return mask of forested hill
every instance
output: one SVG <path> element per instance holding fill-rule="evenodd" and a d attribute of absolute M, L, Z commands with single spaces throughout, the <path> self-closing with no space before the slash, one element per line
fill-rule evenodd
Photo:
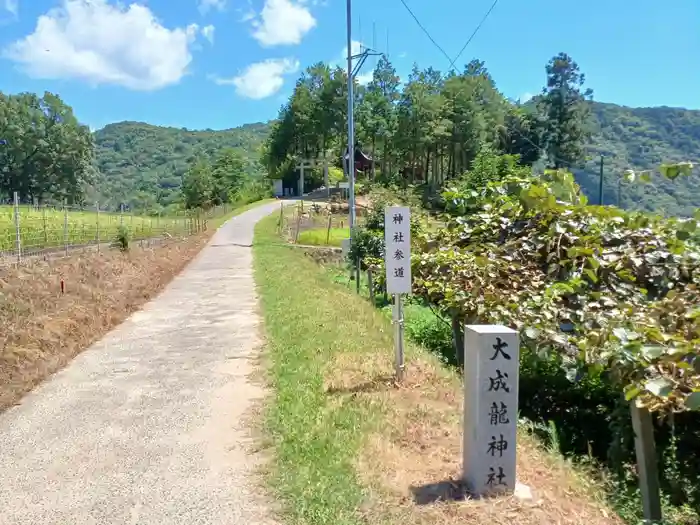
<path fill-rule="evenodd" d="M 249 172 L 261 175 L 261 168 L 257 163 L 260 147 L 269 133 L 269 124 L 257 123 L 221 131 L 195 131 L 131 122 L 122 122 L 109 125 L 95 132 L 96 158 L 101 175 L 95 190 L 111 203 L 132 201 L 146 208 L 152 201 L 167 205 L 179 198 L 180 183 L 189 163 L 198 153 L 207 154 L 228 146 L 239 149 L 247 160 Z M 592 105 L 595 131 L 592 145 L 588 148 L 591 159 L 584 170 L 577 172 L 577 178 L 594 202 L 598 192 L 599 154 L 605 154 L 605 203 L 617 204 L 619 175 L 627 168 L 643 169 L 657 167 L 661 162 L 684 161 L 700 162 L 700 111 L 664 107 L 648 108 L 631 108 L 595 101 Z M 687 215 L 700 206 L 700 167 L 691 178 L 672 181 L 656 176 L 650 185 L 622 185 L 622 205 L 649 210 L 665 210 L 670 213 Z"/>
<path fill-rule="evenodd" d="M 621 188 L 622 204 L 627 207 L 636 207 L 647 210 L 665 211 L 675 215 L 689 215 L 700 206 L 700 165 L 689 178 L 681 177 L 673 181 L 655 175 L 651 184 L 618 186 L 619 176 L 625 169 L 652 169 L 665 162 L 691 161 L 696 165 L 700 160 L 700 111 L 666 107 L 642 108 L 632 108 L 606 103 L 594 102 L 592 106 L 595 131 L 589 153 L 592 158 L 587 164 L 585 172 L 577 174 L 580 182 L 589 195 L 598 195 L 598 166 L 600 153 L 604 155 L 604 171 L 605 175 L 604 202 L 615 205 Z"/>
<path fill-rule="evenodd" d="M 207 130 L 194 131 L 181 128 L 161 127 L 139 122 L 122 122 L 108 125 L 94 133 L 97 165 L 100 175 L 93 189 L 96 198 L 110 207 L 123 202 L 141 209 L 154 209 L 155 205 L 168 206 L 181 198 L 180 191 L 183 176 L 192 160 L 199 155 L 210 157 L 225 148 L 232 148 L 240 151 L 247 163 L 247 171 L 254 176 L 262 176 L 258 162 L 259 150 L 269 131 L 268 124 L 257 123 L 220 131 Z"/>

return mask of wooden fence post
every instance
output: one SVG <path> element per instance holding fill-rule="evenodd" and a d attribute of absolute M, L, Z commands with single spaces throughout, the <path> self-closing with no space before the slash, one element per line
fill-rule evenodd
<path fill-rule="evenodd" d="M 20 203 L 19 196 L 18 192 L 14 192 L 14 204 L 13 209 L 15 230 L 16 258 L 18 266 L 21 263 L 22 253 L 21 230 L 20 225 Z"/>
<path fill-rule="evenodd" d="M 297 221 L 294 242 L 296 245 L 298 242 L 298 238 L 300 230 L 300 225 L 302 214 L 303 213 L 298 210 L 300 209 L 297 209 Z"/>
<path fill-rule="evenodd" d="M 464 333 L 461 320 L 458 316 L 454 315 L 452 317 L 452 324 L 453 346 L 455 351 L 455 355 L 457 362 L 459 366 L 464 366 Z"/>
<path fill-rule="evenodd" d="M 327 245 L 329 244 L 330 234 L 332 223 L 332 216 L 329 212 L 327 231 L 326 244 Z"/>
<path fill-rule="evenodd" d="M 42 206 L 42 221 L 44 240 L 44 245 L 48 247 L 49 241 L 47 225 L 47 205 L 46 204 Z"/>
<path fill-rule="evenodd" d="M 648 524 L 662 521 L 662 514 L 657 459 L 655 447 L 653 421 L 649 410 L 639 405 L 635 399 L 630 404 L 633 428 L 635 436 L 635 447 L 640 488 L 642 499 L 644 519 Z"/>

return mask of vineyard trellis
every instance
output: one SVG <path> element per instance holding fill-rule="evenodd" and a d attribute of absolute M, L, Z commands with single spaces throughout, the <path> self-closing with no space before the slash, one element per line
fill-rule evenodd
<path fill-rule="evenodd" d="M 123 209 L 117 212 L 101 209 L 98 203 L 91 207 L 80 207 L 64 205 L 23 205 L 16 200 L 12 206 L 0 206 L 0 264 L 20 263 L 33 257 L 50 254 L 54 256 L 69 254 L 77 249 L 99 249 L 103 246 L 111 244 L 123 227 L 133 241 L 149 242 L 191 235 L 206 228 L 206 220 L 227 213 L 229 208 L 223 205 L 207 210 L 188 210 L 169 215 L 138 215 Z"/>

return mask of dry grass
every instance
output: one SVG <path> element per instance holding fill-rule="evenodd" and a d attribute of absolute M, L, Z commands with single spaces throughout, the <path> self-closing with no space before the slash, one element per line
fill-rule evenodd
<path fill-rule="evenodd" d="M 327 373 L 326 391 L 368 398 L 384 407 L 386 420 L 379 433 L 372 435 L 358 460 L 357 468 L 364 483 L 372 488 L 372 497 L 363 510 L 365 520 L 370 523 L 455 524 L 531 525 L 552 524 L 568 524 L 606 525 L 623 523 L 604 502 L 602 494 L 591 477 L 556 454 L 546 450 L 524 431 L 519 432 L 518 451 L 518 480 L 532 489 L 533 497 L 530 501 L 507 497 L 479 500 L 465 498 L 460 485 L 462 420 L 461 380 L 422 350 L 416 348 L 407 362 L 406 381 L 398 388 L 391 381 L 392 363 L 388 353 L 364 355 L 354 353 L 340 354 L 328 370 L 344 370 L 342 375 Z"/>
<path fill-rule="evenodd" d="M 162 289 L 199 251 L 213 232 L 208 232 L 199 236 L 150 248 L 133 247 L 128 253 L 110 250 L 101 254 L 77 255 L 66 258 L 35 262 L 27 266 L 12 267 L 0 270 L 0 412 L 16 403 L 22 396 L 47 377 L 64 366 L 80 352 L 126 318 Z M 65 293 L 61 293 L 61 280 L 65 283 Z"/>

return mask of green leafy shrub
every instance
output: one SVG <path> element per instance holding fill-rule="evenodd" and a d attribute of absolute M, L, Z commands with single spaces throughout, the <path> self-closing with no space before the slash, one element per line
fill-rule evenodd
<path fill-rule="evenodd" d="M 113 245 L 123 252 L 125 252 L 129 250 L 132 237 L 131 231 L 128 227 L 124 225 L 120 225 L 117 231 L 114 241 Z"/>
<path fill-rule="evenodd" d="M 424 250 L 413 258 L 415 292 L 440 309 L 472 322 L 504 323 L 521 329 L 524 344 L 539 354 L 553 352 L 560 354 L 568 373 L 574 377 L 583 368 L 595 374 L 597 369 L 610 370 L 610 377 L 630 399 L 640 397 L 653 411 L 700 407 L 700 376 L 694 369 L 700 337 L 700 312 L 695 313 L 700 300 L 700 247 L 688 239 L 698 226 L 695 220 L 670 220 L 606 208 L 586 206 L 568 173 L 549 172 L 545 178 L 509 176 L 478 191 L 448 191 L 450 217 L 447 228 L 425 234 L 420 243 Z"/>
<path fill-rule="evenodd" d="M 505 324 L 520 330 L 522 346 L 520 410 L 527 419 L 556 425 L 558 443 L 566 454 L 591 455 L 608 463 L 620 483 L 617 489 L 637 501 L 635 481 L 627 465 L 635 460 L 628 401 L 636 398 L 661 415 L 656 430 L 657 448 L 664 462 L 661 478 L 665 499 L 676 508 L 700 509 L 700 416 L 695 410 L 700 408 L 700 246 L 697 241 L 698 219 L 672 219 L 621 211 L 612 207 L 589 206 L 569 173 L 550 170 L 539 178 L 517 169 L 496 178 L 486 178 L 483 187 L 460 180 L 443 193 L 446 227 L 436 231 L 425 231 L 417 237 L 413 260 L 414 293 L 448 317 L 454 315 L 468 323 Z"/>
<path fill-rule="evenodd" d="M 247 179 L 234 192 L 233 190 L 229 196 L 229 201 L 237 205 L 245 205 L 272 196 L 272 188 L 266 181 Z"/>
<path fill-rule="evenodd" d="M 384 232 L 365 228 L 356 228 L 353 233 L 352 240 L 348 254 L 348 260 L 354 263 L 360 259 L 363 271 L 368 269 L 369 259 L 383 259 L 385 246 L 384 239 Z"/>

